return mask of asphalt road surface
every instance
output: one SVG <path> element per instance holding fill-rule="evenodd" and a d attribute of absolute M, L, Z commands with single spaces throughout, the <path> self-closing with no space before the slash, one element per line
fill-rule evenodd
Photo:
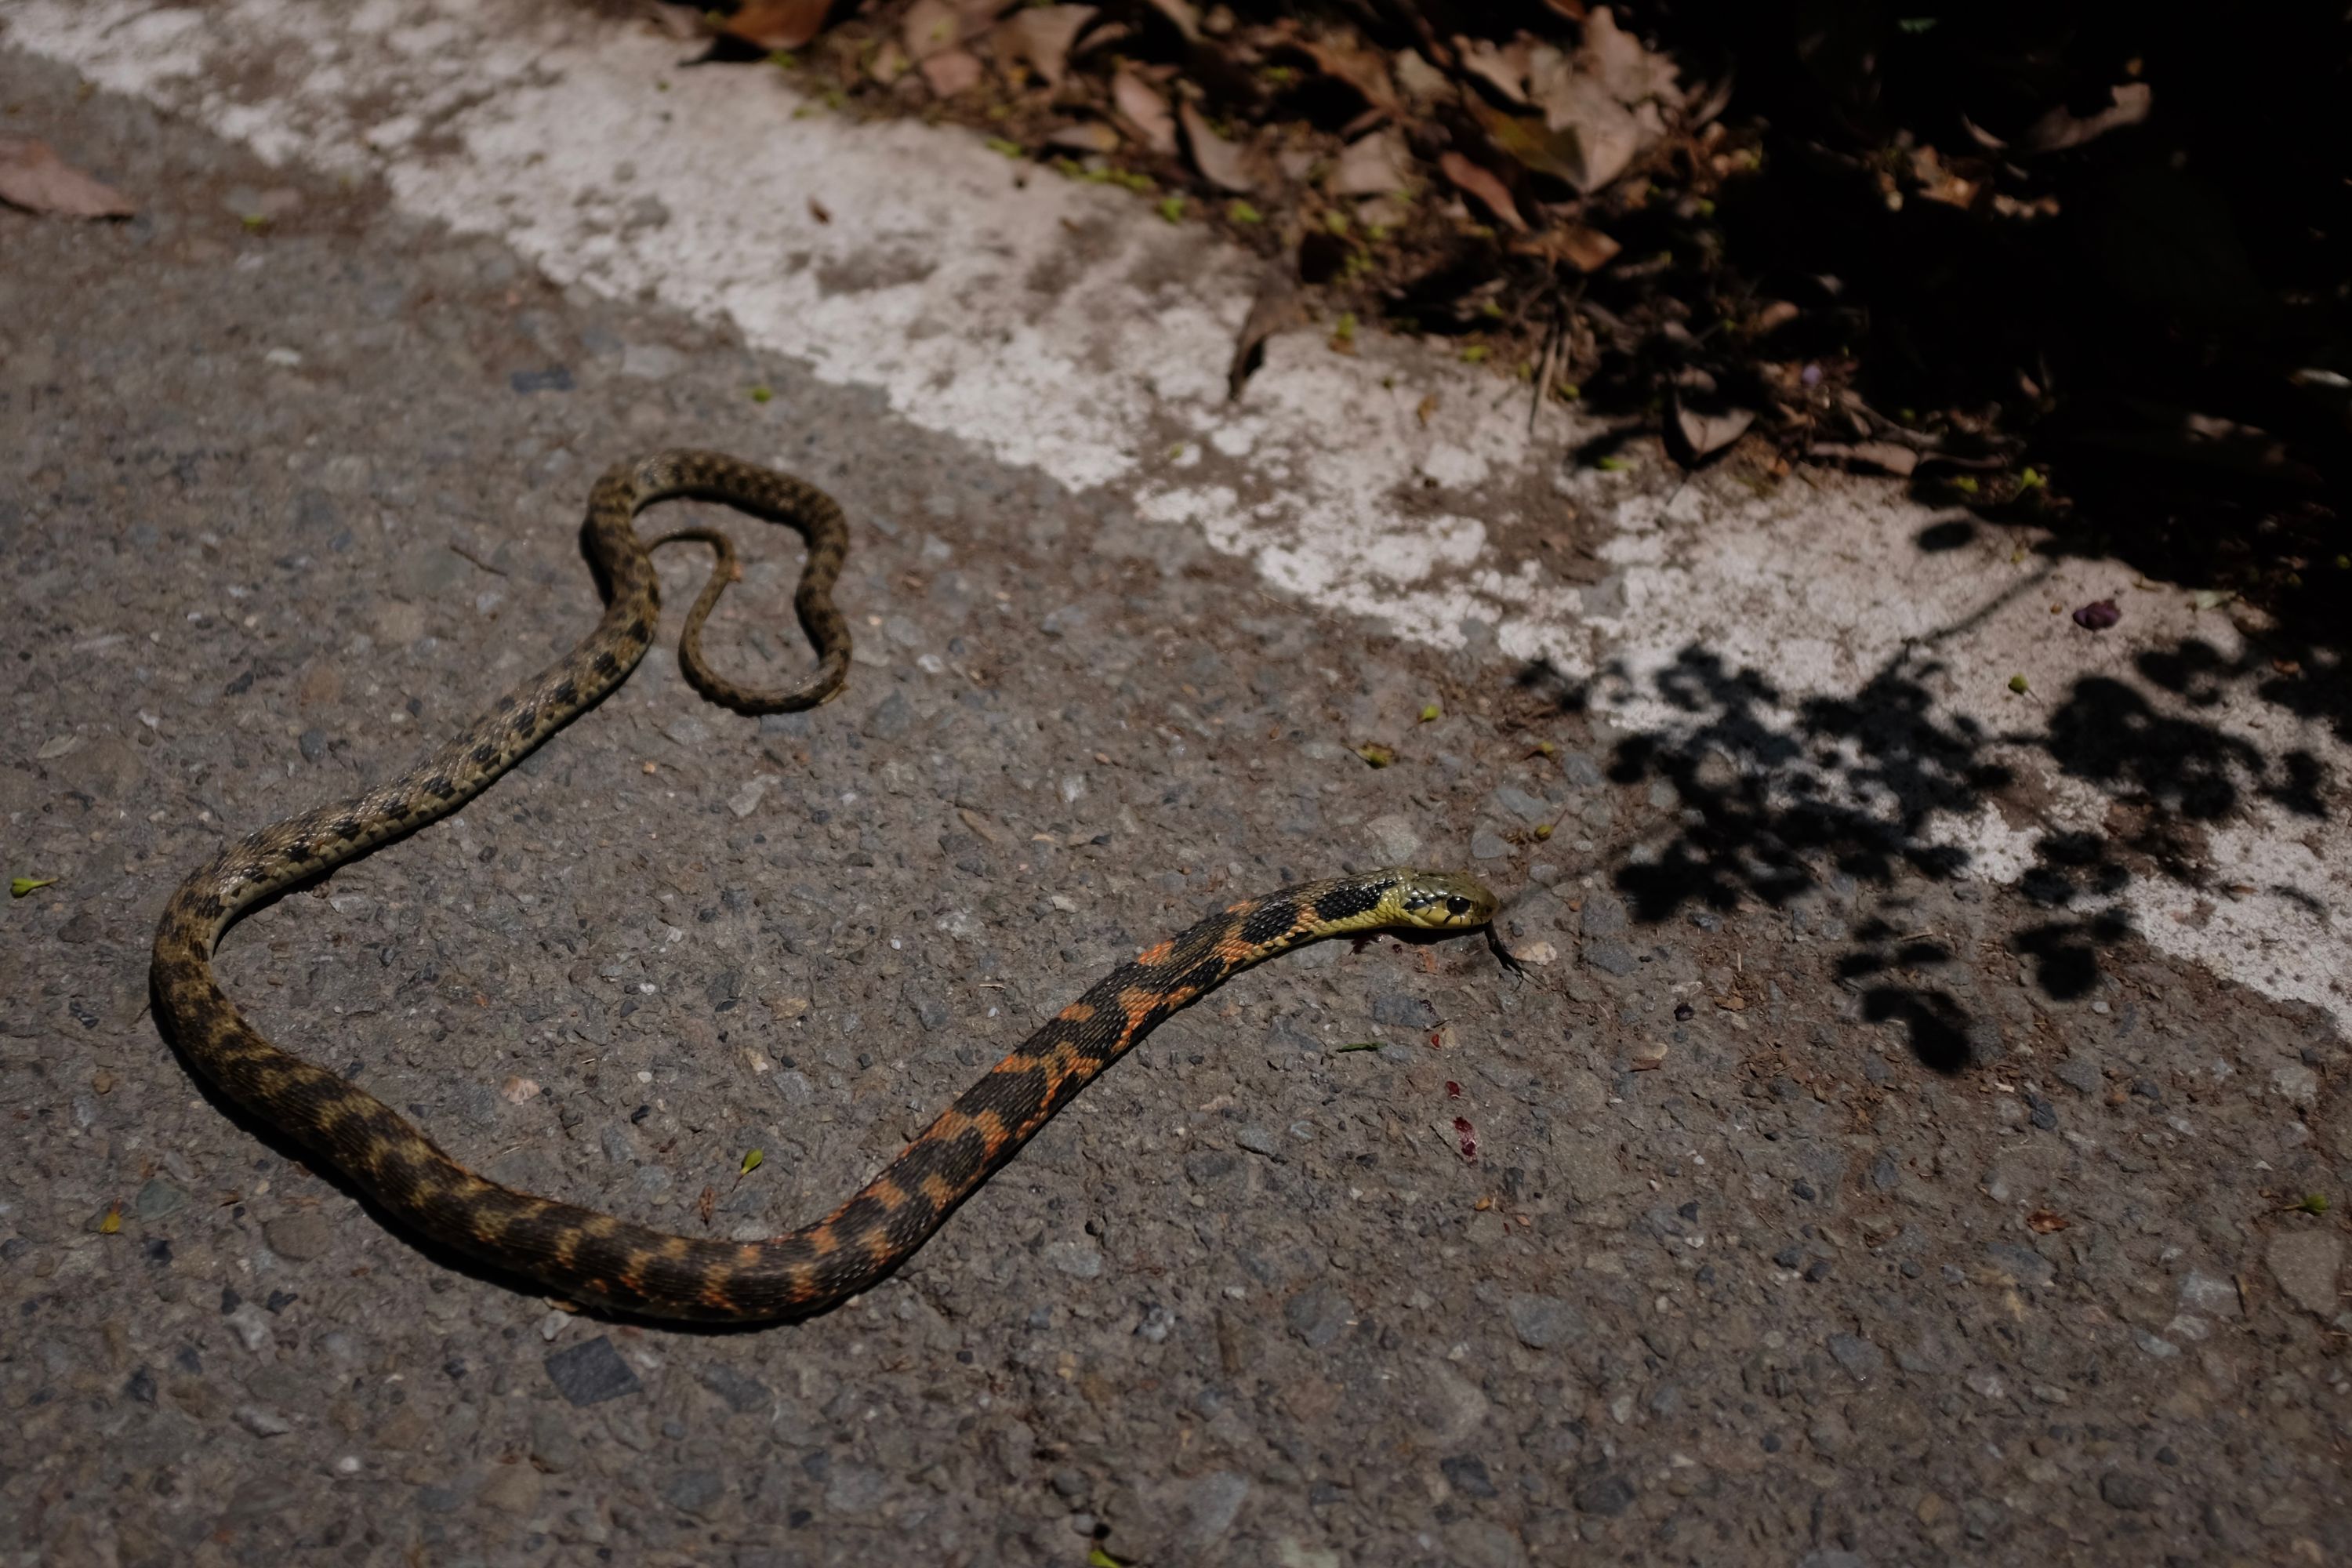
<path fill-rule="evenodd" d="M 2332 739 L 2281 709 L 2265 730 L 2053 681 L 2028 742 L 1942 713 L 1927 667 L 1893 658 L 1829 696 L 1791 697 L 1703 640 L 1633 673 L 1529 652 L 1504 626 L 1404 637 L 1365 581 L 1294 578 L 1112 476 L 1077 486 L 686 307 L 551 275 L 509 240 L 421 216 L 391 182 L 254 149 L 0 36 L 0 120 L 136 195 L 136 219 L 79 226 L 0 209 L 0 808 L 9 875 L 47 879 L 0 919 L 0 1555 L 21 1563 L 1039 1563 L 1513 1564 L 1531 1563 L 2334 1563 L 2352 1539 L 2343 1216 L 2352 1188 L 2343 1037 L 2317 993 L 2218 973 L 2181 946 L 2269 889 L 2196 875 L 2263 810 L 2321 857 L 2344 809 Z M 593 622 L 576 525 L 593 475 L 628 454 L 690 443 L 788 468 L 834 490 L 851 514 L 852 689 L 814 714 L 751 721 L 701 704 L 661 649 L 623 689 L 463 813 L 249 919 L 225 944 L 222 980 L 273 1039 L 347 1073 L 495 1178 L 701 1236 L 771 1235 L 830 1209 L 955 1093 L 1104 969 L 1205 910 L 1293 879 L 1403 860 L 1475 867 L 1508 895 L 1514 978 L 1478 942 L 1325 944 L 1255 973 L 1168 1025 L 1060 1117 L 890 1282 L 809 1324 L 714 1334 L 578 1315 L 413 1242 L 196 1087 L 146 1012 L 146 942 L 169 889 L 232 835 L 393 773 Z M 713 654 L 751 680 L 798 668 L 790 536 L 713 510 L 755 561 L 720 615 Z M 1970 814 L 2005 825 L 2008 859 L 1935 826 Z M 704 567 L 665 551 L 671 626 Z"/>

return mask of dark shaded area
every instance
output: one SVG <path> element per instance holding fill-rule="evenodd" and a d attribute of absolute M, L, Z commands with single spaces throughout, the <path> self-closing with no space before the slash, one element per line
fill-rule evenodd
<path fill-rule="evenodd" d="M 1960 957 L 1917 925 L 1905 887 L 1951 879 L 1971 869 L 1967 850 L 1934 841 L 1939 824 L 1969 818 L 2004 795 L 2011 813 L 2032 808 L 1996 749 L 2022 748 L 2096 787 L 2113 802 L 2100 828 L 2043 831 L 2019 889 L 2040 914 L 2005 932 L 2003 942 L 2046 996 L 2081 999 L 2098 986 L 2101 954 L 2134 934 L 2121 897 L 2137 877 L 2204 887 L 2203 831 L 2234 816 L 2253 794 L 2325 823 L 2327 773 L 2306 751 L 2273 752 L 2194 714 L 2230 684 L 2262 686 L 2255 671 L 2221 668 L 2209 646 L 2191 640 L 2142 658 L 2143 668 L 2183 702 L 2167 709 L 2106 675 L 2084 676 L 2045 709 L 2019 704 L 2042 721 L 2000 733 L 1941 710 L 1931 688 L 1943 668 L 1925 644 L 1908 647 L 1850 697 L 1794 699 L 1703 647 L 1689 647 L 1637 693 L 1673 706 L 1682 721 L 1622 742 L 1611 761 L 1610 778 L 1627 786 L 1658 779 L 1673 784 L 1682 809 L 1671 835 L 1614 868 L 1612 879 L 1636 921 L 1655 924 L 1696 909 L 1727 912 L 1755 902 L 1783 910 L 1832 885 L 1852 889 L 1872 910 L 1837 936 L 1834 979 L 1855 994 L 1862 1018 L 1903 1026 L 1917 1059 L 1937 1072 L 1955 1073 L 1992 1050 L 1997 1036 L 1934 976 Z M 1538 664 L 1521 672 L 1522 688 L 1556 689 L 1559 675 Z M 1622 670 L 1597 682 L 1603 694 L 1635 695 Z M 2310 906 L 2312 894 L 2273 889 Z"/>
<path fill-rule="evenodd" d="M 977 11 L 965 69 L 938 77 L 877 63 L 906 38 L 912 0 L 840 1 L 794 30 L 720 37 L 716 57 L 749 60 L 782 47 L 808 82 L 881 111 L 949 118 L 1070 177 L 1120 184 L 1255 250 L 1328 321 L 1344 311 L 1459 343 L 1459 351 L 1627 422 L 1579 459 L 1605 461 L 1630 433 L 1659 434 L 1677 462 L 1837 462 L 1906 477 L 1923 497 L 2041 531 L 2045 549 L 2120 558 L 2152 577 L 2239 592 L 2278 618 L 2271 659 L 2308 666 L 2352 625 L 2352 143 L 2341 123 L 2352 89 L 2352 13 L 2285 0 L 2239 7 L 1883 6 L 1845 1 L 1617 0 L 1605 25 L 1586 0 L 1245 0 L 1222 6 L 1112 0 L 1091 12 L 1065 63 L 1040 72 Z M 1541 85 L 1559 60 L 1596 82 L 1595 42 L 1666 71 L 1669 86 L 1619 100 L 1654 112 L 1628 155 L 1595 174 L 1591 146 L 1628 133 Z M 1329 172 L 1371 134 L 1392 136 L 1412 197 L 1371 211 Z M 1110 85 L 1118 70 L 1206 116 L 1213 143 L 1141 132 Z"/>

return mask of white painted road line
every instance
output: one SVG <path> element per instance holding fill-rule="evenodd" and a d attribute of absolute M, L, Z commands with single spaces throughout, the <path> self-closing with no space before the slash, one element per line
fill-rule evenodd
<path fill-rule="evenodd" d="M 1760 500 L 1717 479 L 1565 471 L 1560 458 L 1583 428 L 1548 409 L 1530 430 L 1525 389 L 1409 344 L 1362 333 L 1357 356 L 1331 353 L 1317 331 L 1277 338 L 1240 405 L 1225 402 L 1225 363 L 1255 284 L 1254 262 L 1198 230 L 1167 226 L 1129 198 L 1014 166 L 958 132 L 805 114 L 779 71 L 717 68 L 680 79 L 680 45 L 547 0 L 370 0 L 350 8 L 281 0 L 225 0 L 198 8 L 113 0 L 4 0 L 0 44 L 53 58 L 282 162 L 383 178 L 406 212 L 506 242 L 555 279 L 725 322 L 763 352 L 796 357 L 830 382 L 878 388 L 899 417 L 1078 489 L 1104 487 L 1157 522 L 1194 527 L 1284 592 L 1439 647 L 1482 646 L 1596 680 L 1596 702 L 1619 723 L 1680 731 L 1693 720 L 1660 697 L 1655 677 L 1691 647 L 1758 674 L 1778 695 L 1759 717 L 1788 725 L 1807 698 L 1850 696 L 1874 679 L 1915 690 L 1940 726 L 1979 725 L 1989 751 L 2045 786 L 2051 826 L 2101 827 L 2114 792 L 2049 760 L 2050 698 L 2095 671 L 2149 715 L 2215 733 L 2236 804 L 2206 827 L 2209 887 L 2137 876 L 2122 897 L 2153 944 L 2262 990 L 2352 1018 L 2352 946 L 2334 911 L 2352 904 L 2352 849 L 2263 790 L 2274 758 L 2298 749 L 2339 781 L 2352 754 L 2235 680 L 2191 710 L 2137 669 L 2136 656 L 2197 637 L 2231 664 L 2245 650 L 2229 618 L 2112 563 L 2019 558 L 2013 540 L 1983 532 L 1936 552 L 1914 542 L 1937 518 L 1883 486 L 1794 480 Z M 2029 868 L 2041 832 L 1982 807 L 1927 810 L 1916 833 L 1968 852 L 1973 874 L 2008 882 Z M 1552 523 L 1568 504 L 1610 530 L 1604 582 L 1582 588 L 1496 549 L 1498 534 Z M 2126 616 L 2096 638 L 2049 611 L 2116 595 Z"/>

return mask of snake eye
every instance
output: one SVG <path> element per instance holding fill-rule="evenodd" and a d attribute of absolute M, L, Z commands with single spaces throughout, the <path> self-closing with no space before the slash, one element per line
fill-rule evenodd
<path fill-rule="evenodd" d="M 1468 913 L 1472 907 L 1471 900 L 1465 896 L 1458 894 L 1448 895 L 1446 901 L 1446 910 L 1452 917 L 1459 918 Z"/>

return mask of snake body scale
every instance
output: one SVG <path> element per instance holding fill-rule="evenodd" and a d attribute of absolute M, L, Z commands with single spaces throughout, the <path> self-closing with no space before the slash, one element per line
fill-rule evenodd
<path fill-rule="evenodd" d="M 1082 1088 L 1169 1016 L 1253 965 L 1307 942 L 1390 929 L 1472 931 L 1488 924 L 1496 902 L 1480 883 L 1461 874 L 1396 869 L 1306 884 L 1234 904 L 1144 951 L 1095 984 L 962 1095 L 865 1187 L 820 1222 L 766 1240 L 740 1242 L 671 1235 L 603 1213 L 509 1189 L 472 1173 L 375 1096 L 270 1043 L 242 1016 L 212 973 L 211 956 L 225 930 L 257 903 L 457 810 L 554 732 L 620 685 L 650 645 L 659 605 L 650 548 L 681 538 L 712 545 L 719 563 L 684 625 L 680 667 L 705 697 L 742 712 L 814 708 L 838 694 L 847 676 L 850 630 L 830 598 L 848 542 L 840 508 L 814 487 L 719 454 L 677 450 L 614 467 L 593 488 L 583 535 L 610 595 L 598 626 L 568 655 L 516 689 L 400 777 L 352 800 L 285 818 L 232 844 L 179 886 L 163 912 L 153 945 L 150 985 L 159 1017 L 187 1060 L 236 1103 L 337 1168 L 385 1213 L 420 1234 L 569 1299 L 647 1317 L 729 1321 L 803 1319 L 829 1310 L 893 1272 Z M 808 545 L 794 605 L 821 662 L 808 679 L 782 691 L 747 690 L 718 677 L 702 661 L 698 632 L 734 569 L 733 549 L 723 532 L 687 528 L 646 542 L 634 531 L 638 511 L 672 497 L 714 500 L 798 531 Z"/>

